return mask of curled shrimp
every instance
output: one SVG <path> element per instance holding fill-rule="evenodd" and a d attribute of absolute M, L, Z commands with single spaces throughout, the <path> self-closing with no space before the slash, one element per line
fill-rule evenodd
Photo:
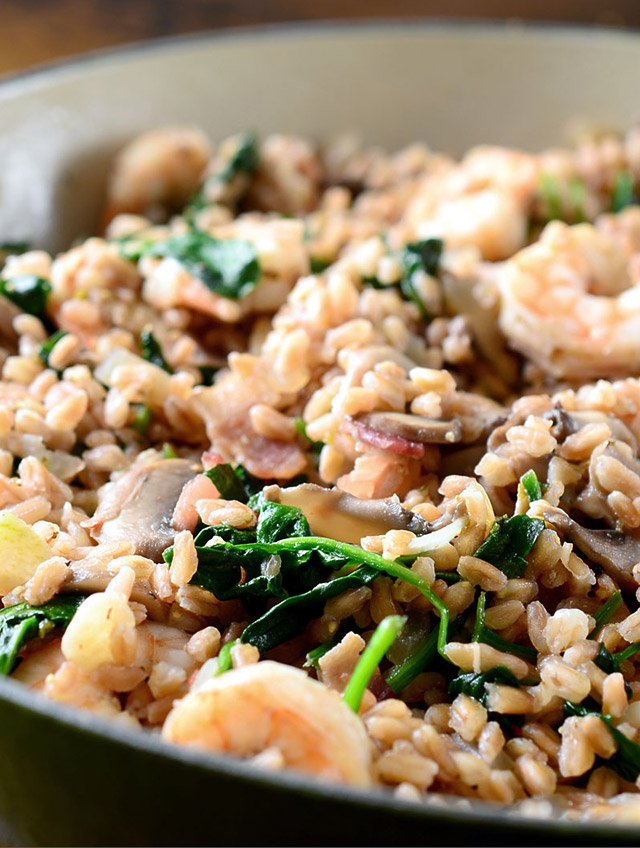
<path fill-rule="evenodd" d="M 123 149 L 116 158 L 108 187 L 107 204 L 104 214 L 105 227 L 117 214 L 124 213 L 144 214 L 154 219 L 159 210 L 164 214 L 168 209 L 181 207 L 197 188 L 212 153 L 209 143 L 201 130 L 189 127 L 172 127 L 152 131 L 139 136 Z"/>
<path fill-rule="evenodd" d="M 244 758 L 275 750 L 279 753 L 285 766 L 329 780 L 361 786 L 371 785 L 371 747 L 363 724 L 337 694 L 298 669 L 271 661 L 264 661 L 232 670 L 212 679 L 176 702 L 163 727 L 163 737 L 168 741 Z"/>
<path fill-rule="evenodd" d="M 640 286 L 623 242 L 589 224 L 569 226 L 555 220 L 545 228 L 539 241 L 521 251 L 504 264 L 500 276 L 501 304 L 500 325 L 511 345 L 556 378 L 587 379 L 640 372 Z"/>
<path fill-rule="evenodd" d="M 507 258 L 526 243 L 529 205 L 537 184 L 539 165 L 535 157 L 520 152 L 485 146 L 473 149 L 459 165 L 439 168 L 434 174 L 429 174 L 409 207 L 407 220 L 417 237 L 424 238 L 434 236 L 442 237 L 449 247 L 475 246 L 484 259 L 493 261 Z"/>

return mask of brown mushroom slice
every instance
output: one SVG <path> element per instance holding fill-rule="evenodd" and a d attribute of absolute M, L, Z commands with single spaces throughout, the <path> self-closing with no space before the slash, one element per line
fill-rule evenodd
<path fill-rule="evenodd" d="M 633 568 L 640 560 L 640 538 L 620 531 L 606 529 L 596 530 L 582 527 L 561 509 L 545 506 L 542 511 L 542 517 L 591 560 L 598 565 L 624 589 L 635 592 L 638 586 L 632 575 Z"/>
<path fill-rule="evenodd" d="M 263 492 L 266 499 L 283 505 L 299 507 L 307 518 L 313 534 L 352 544 L 359 544 L 362 537 L 382 534 L 392 529 L 404 529 L 420 535 L 436 529 L 436 523 L 430 523 L 417 514 L 403 508 L 398 501 L 379 499 L 368 500 L 357 498 L 336 488 L 327 489 L 317 485 L 305 483 L 292 488 L 281 488 L 276 485 L 266 487 Z"/>
<path fill-rule="evenodd" d="M 62 587 L 60 591 L 64 594 L 90 594 L 98 592 L 104 592 L 115 575 L 105 569 L 83 568 L 81 562 L 72 563 L 73 575 Z M 146 581 L 135 579 L 130 600 L 142 604 L 146 607 L 149 619 L 166 624 L 170 610 L 170 605 L 163 603 L 154 595 Z"/>
<path fill-rule="evenodd" d="M 195 476 L 199 469 L 196 464 L 184 459 L 160 459 L 147 464 L 135 466 L 116 481 L 102 488 L 98 508 L 93 517 L 86 525 L 92 537 L 99 542 L 106 542 L 127 539 L 135 544 L 136 553 L 159 562 L 162 552 L 171 545 L 176 532 L 171 523 L 173 512 L 184 485 Z"/>
<path fill-rule="evenodd" d="M 637 453 L 638 444 L 636 438 L 627 426 L 616 416 L 595 410 L 568 411 L 559 406 L 543 414 L 543 418 L 554 421 L 551 432 L 554 437 L 560 441 L 577 432 L 588 424 L 599 423 L 604 423 L 608 425 L 611 431 L 613 439 L 626 443 Z"/>
<path fill-rule="evenodd" d="M 12 353 L 16 352 L 18 347 L 18 335 L 13 327 L 13 322 L 14 318 L 21 314 L 21 311 L 14 303 L 4 296 L 0 295 L 0 345 Z"/>
<path fill-rule="evenodd" d="M 426 444 L 452 444 L 462 441 L 462 430 L 459 420 L 443 420 L 417 415 L 395 412 L 372 412 L 358 417 L 355 421 L 368 427 L 383 433 L 410 441 Z"/>

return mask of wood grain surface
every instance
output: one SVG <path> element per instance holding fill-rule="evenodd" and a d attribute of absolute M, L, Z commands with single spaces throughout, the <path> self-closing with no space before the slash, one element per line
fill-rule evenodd
<path fill-rule="evenodd" d="M 0 0 L 2 47 L 0 51 L 0 72 L 13 72 L 41 63 L 99 48 L 161 36 L 219 28 L 272 22 L 375 17 L 432 17 L 510 19 L 575 22 L 613 26 L 640 27 L 640 0 L 480 0 L 270 0 L 126 0 Z"/>

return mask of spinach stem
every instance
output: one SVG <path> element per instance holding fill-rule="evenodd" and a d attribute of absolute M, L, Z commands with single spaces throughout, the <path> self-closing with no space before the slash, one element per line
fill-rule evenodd
<path fill-rule="evenodd" d="M 611 595 L 594 616 L 595 622 L 594 627 L 588 635 L 588 638 L 594 638 L 597 633 L 608 623 L 622 604 L 623 601 L 621 591 L 618 590 Z"/>
<path fill-rule="evenodd" d="M 357 714 L 359 711 L 364 693 L 378 665 L 403 628 L 407 620 L 406 616 L 391 615 L 384 618 L 377 627 L 356 666 L 343 693 L 343 701 Z"/>
<path fill-rule="evenodd" d="M 447 637 L 449 620 L 449 609 L 443 600 L 434 592 L 426 581 L 410 569 L 396 561 L 388 560 L 377 554 L 364 550 L 358 546 L 321 537 L 308 536 L 278 540 L 274 547 L 274 553 L 280 550 L 301 551 L 322 549 L 339 555 L 350 561 L 368 565 L 373 568 L 390 576 L 401 579 L 417 588 L 430 602 L 440 615 L 438 630 L 437 647 L 438 651 L 443 658 L 448 660 L 446 652 Z M 238 550 L 249 550 L 252 545 L 238 545 Z"/>

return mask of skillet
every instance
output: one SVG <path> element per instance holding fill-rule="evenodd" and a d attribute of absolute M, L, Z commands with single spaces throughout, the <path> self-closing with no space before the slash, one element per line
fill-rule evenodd
<path fill-rule="evenodd" d="M 244 129 L 293 132 L 323 138 L 346 129 L 360 130 L 365 140 L 396 148 L 421 138 L 435 148 L 459 153 L 475 143 L 498 143 L 535 149 L 567 140 L 567 131 L 584 121 L 623 128 L 636 117 L 640 35 L 602 30 L 415 22 L 266 27 L 167 40 L 110 51 L 41 69 L 0 82 L 0 241 L 27 239 L 50 250 L 60 250 L 95 228 L 109 158 L 121 143 L 147 128 L 174 123 L 199 124 L 214 140 Z M 291 774 L 266 774 L 234 761 L 165 745 L 156 735 L 139 733 L 45 700 L 4 677 L 0 683 L 0 837 L 5 845 L 306 845 L 541 844 L 638 844 L 640 828 L 517 817 L 492 807 L 452 799 L 415 806 L 389 794 L 328 786 Z"/>

